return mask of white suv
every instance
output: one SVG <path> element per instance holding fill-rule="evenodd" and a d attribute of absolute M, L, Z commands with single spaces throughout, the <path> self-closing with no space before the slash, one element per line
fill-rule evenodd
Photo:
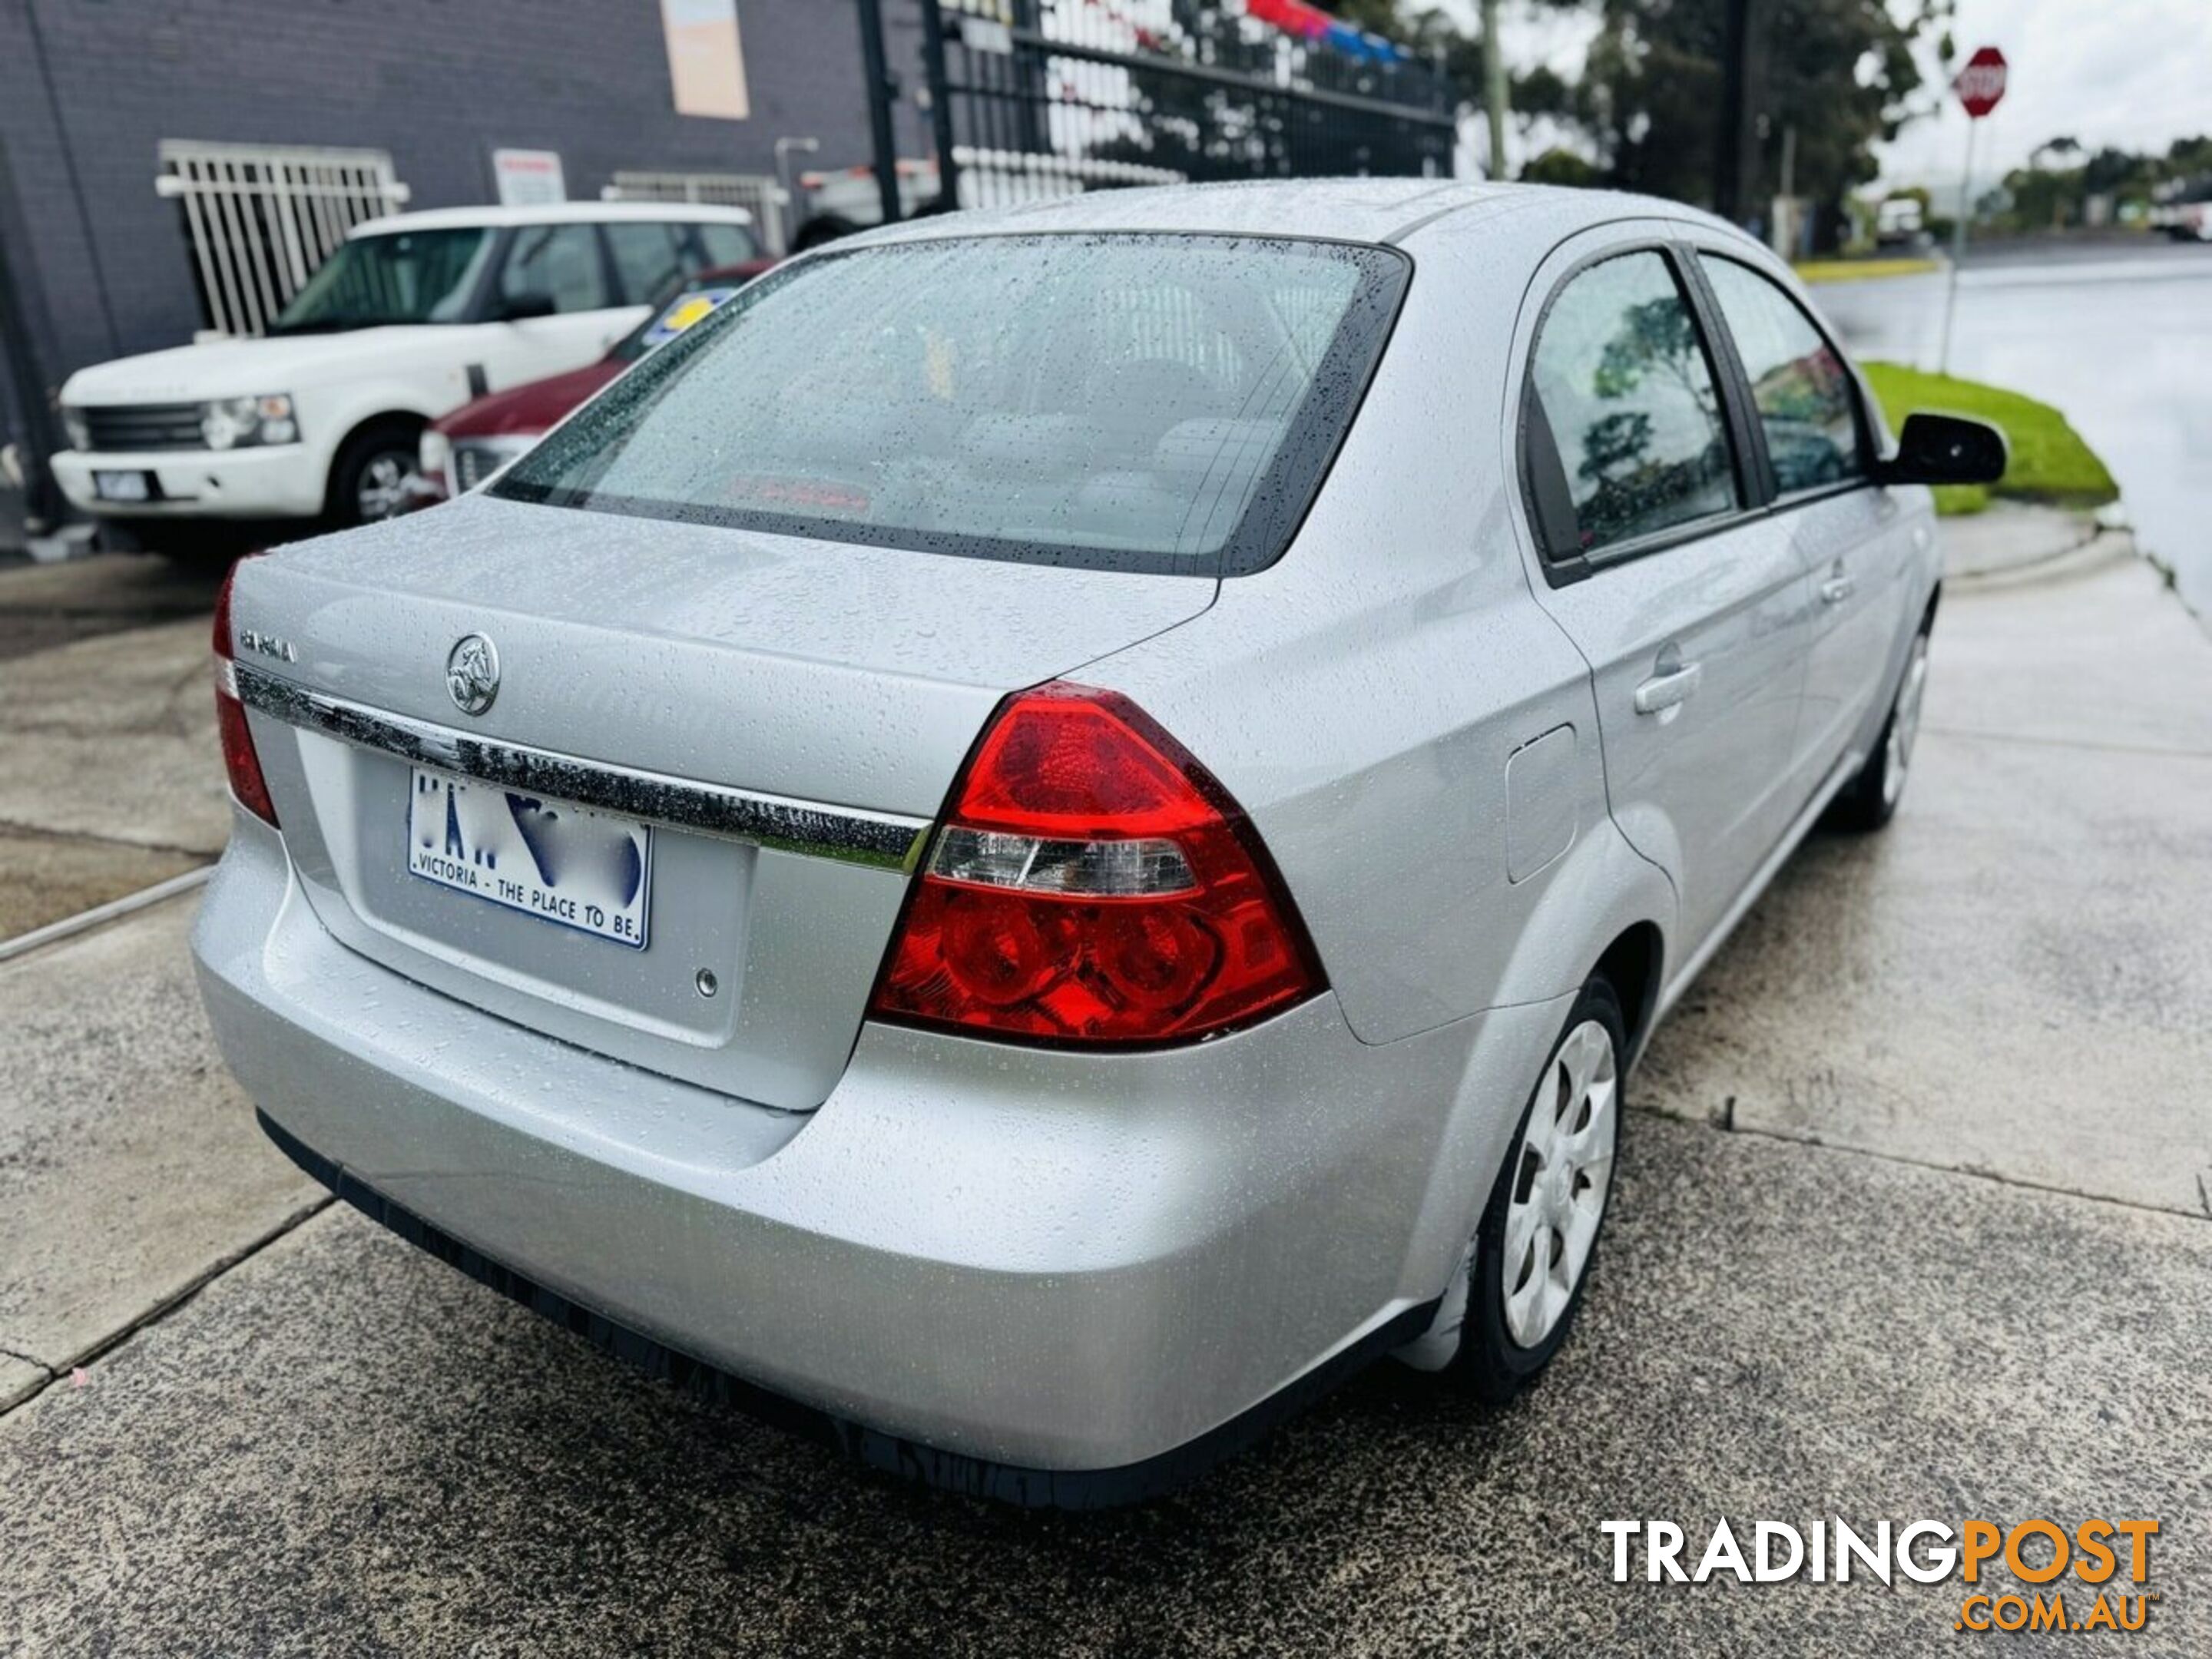
<path fill-rule="evenodd" d="M 579 203 L 537 208 L 450 208 L 377 219 L 358 226 L 282 312 L 264 337 L 216 340 L 123 359 L 77 372 L 60 398 L 72 448 L 53 458 L 53 476 L 76 507 L 125 531 L 165 521 L 325 519 L 342 526 L 386 516 L 396 505 L 425 424 L 477 396 L 580 367 L 596 360 L 684 276 L 759 256 L 750 215 L 742 210 L 686 204 Z"/>

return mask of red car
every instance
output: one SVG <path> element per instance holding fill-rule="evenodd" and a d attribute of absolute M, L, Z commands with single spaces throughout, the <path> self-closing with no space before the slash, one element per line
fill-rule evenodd
<path fill-rule="evenodd" d="M 708 314 L 777 261 L 763 258 L 699 272 L 680 291 L 596 362 L 570 371 L 479 397 L 428 425 L 422 436 L 416 472 L 409 481 L 401 511 L 435 505 L 477 485 L 508 460 L 533 446 L 546 431 L 650 350 Z"/>

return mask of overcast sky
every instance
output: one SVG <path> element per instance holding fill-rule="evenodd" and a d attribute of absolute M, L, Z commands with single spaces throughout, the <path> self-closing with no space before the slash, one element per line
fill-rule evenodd
<path fill-rule="evenodd" d="M 2025 162 L 2030 151 L 2055 136 L 2071 136 L 2087 146 L 2163 150 L 2175 137 L 2212 131 L 2212 0 L 1960 0 L 1954 37 L 1961 58 L 1984 44 L 1999 46 L 2009 62 L 2007 97 L 1977 134 L 1977 176 L 1992 179 Z M 1962 164 L 1966 118 L 1948 95 L 1939 112 L 1908 123 L 1899 140 L 1881 151 L 1887 182 L 1954 181 Z M 1587 14 L 1561 14 L 1522 0 L 1507 0 L 1504 35 L 1516 69 L 1545 61 L 1571 78 L 1577 73 L 1595 21 Z M 1935 101 L 1939 80 L 1931 45 L 1924 52 L 1924 86 L 1916 100 L 1923 109 Z M 1475 27 L 1476 0 L 1436 0 L 1471 30 Z M 1890 0 L 1898 10 L 1910 9 L 1910 0 Z"/>
<path fill-rule="evenodd" d="M 2165 149 L 2174 138 L 2212 131 L 2212 0 L 1960 0 L 1954 36 L 1961 59 L 1984 44 L 1999 46 L 2009 63 L 2007 96 L 1977 134 L 1976 174 L 1993 178 L 2026 162 L 2030 151 L 2056 136 L 2073 137 L 2088 149 Z M 1954 98 L 1945 98 L 1941 116 L 1912 121 L 1883 155 L 1885 177 L 1898 181 L 1955 178 L 1962 165 L 1967 119 Z M 1931 54 L 1923 73 L 1936 78 Z"/>

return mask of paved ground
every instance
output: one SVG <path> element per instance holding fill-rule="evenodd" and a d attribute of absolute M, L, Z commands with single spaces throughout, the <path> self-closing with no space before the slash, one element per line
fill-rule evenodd
<path fill-rule="evenodd" d="M 1699 1539 L 1715 1519 L 2156 1516 L 2152 1627 L 2137 1637 L 2045 1638 L 2063 1651 L 2212 1651 L 2212 1218 L 2207 1029 L 2190 988 L 2205 984 L 2212 887 L 2212 645 L 2148 569 L 2109 541 L 1958 587 L 1945 600 L 1918 774 L 1900 820 L 1877 841 L 1816 836 L 1723 952 L 1640 1072 L 1617 1207 L 1579 1334 L 1541 1389 L 1493 1413 L 1381 1368 L 1176 1499 L 1106 1517 L 1024 1516 L 896 1487 L 640 1377 L 331 1206 L 258 1141 L 198 1020 L 177 957 L 191 896 L 0 966 L 0 1653 L 1221 1652 L 1923 1652 L 1951 1645 L 1960 1587 L 1612 1585 L 1600 1520 L 1673 1517 Z M 161 727 L 155 628 L 106 640 L 131 721 Z M 25 727 L 0 786 L 70 734 Z M 80 670 L 84 642 L 1 665 Z M 47 804 L 52 822 L 105 823 L 90 806 Z"/>
<path fill-rule="evenodd" d="M 1954 374 L 2022 392 L 2059 407 L 2114 473 L 2146 550 L 2179 571 L 2183 592 L 2201 611 L 2212 614 L 2212 546 L 2203 530 L 2212 512 L 2212 408 L 2203 365 L 2212 357 L 2212 247 L 2134 237 L 2126 243 L 1978 248 L 1960 274 L 1949 368 Z M 1946 276 L 1937 275 L 1823 285 L 1814 296 L 1858 355 L 1935 368 L 1939 352 Z"/>
<path fill-rule="evenodd" d="M 1905 811 L 1882 837 L 1814 836 L 1797 854 L 1656 1041 L 1643 1075 L 1644 1102 L 1700 1121 L 1727 1115 L 1738 1128 L 1821 1140 L 2197 1216 L 2212 1215 L 2212 1033 L 2202 989 L 2212 978 L 2212 655 L 2204 634 L 2120 537 L 2107 537 L 2073 555 L 1970 584 L 1954 584 L 1939 614 L 1922 744 Z"/>
<path fill-rule="evenodd" d="M 1583 1334 L 1551 1381 L 1504 1413 L 1432 1395 L 1407 1373 L 1377 1370 L 1181 1498 L 1128 1514 L 1037 1518 L 893 1487 L 748 1421 L 675 1396 L 339 1210 L 320 1215 L 98 1364 L 0 1421 L 0 1489 L 11 1492 L 0 1620 L 29 1652 L 537 1654 L 659 1652 L 1050 1654 L 1437 1652 L 1920 1653 L 1949 1649 L 1959 1588 L 1613 1586 L 1599 1522 L 1611 1516 L 1775 1518 L 2154 1515 L 2167 1529 L 2153 1571 L 2169 1603 L 2130 1652 L 2199 1653 L 2212 1638 L 2207 1462 L 2212 1402 L 2200 1370 L 2212 1304 L 2212 1228 L 2203 1223 L 1640 1117 Z"/>
<path fill-rule="evenodd" d="M 64 1376 L 133 1326 L 321 1204 L 325 1193 L 267 1146 L 215 1051 L 204 1022 L 184 945 L 198 894 L 0 966 L 0 1352 Z M 7 1379 L 0 1375 L 0 1407 L 12 1401 Z M 19 1376 L 15 1393 L 41 1379 Z"/>
<path fill-rule="evenodd" d="M 209 615 L 220 569 L 175 566 L 155 556 L 110 555 L 56 564 L 14 563 L 0 568 L 0 751 L 9 757 L 0 770 L 0 940 L 82 911 L 209 861 L 220 852 L 228 828 L 221 778 L 210 767 L 215 727 L 209 677 Z"/>
<path fill-rule="evenodd" d="M 76 639 L 144 627 L 158 622 L 208 616 L 224 566 L 209 562 L 179 563 L 152 555 L 110 553 L 45 564 L 16 558 L 0 562 L 0 663 Z"/>

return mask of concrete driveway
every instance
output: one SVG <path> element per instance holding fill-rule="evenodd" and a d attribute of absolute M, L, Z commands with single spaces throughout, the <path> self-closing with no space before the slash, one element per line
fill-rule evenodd
<path fill-rule="evenodd" d="M 261 1142 L 198 1023 L 179 953 L 191 896 L 0 963 L 0 1653 L 1168 1652 L 1917 1653 L 1951 1646 L 1961 1586 L 1613 1584 L 1603 1519 L 1675 1519 L 1698 1541 L 1719 1517 L 1753 1521 L 2156 1517 L 2151 1625 L 2136 1635 L 2032 1638 L 2067 1651 L 2212 1651 L 2212 1103 L 2201 998 L 2212 949 L 2212 644 L 2148 568 L 2109 541 L 1955 585 L 1944 601 L 1921 755 L 1905 812 L 1884 837 L 1808 843 L 1657 1038 L 1638 1077 L 1613 1214 L 1578 1334 L 1540 1388 L 1493 1413 L 1380 1366 L 1185 1493 L 1136 1510 L 1093 1516 L 1024 1516 L 897 1486 L 632 1372 L 331 1206 Z M 1969 536 L 2026 536 L 2003 519 Z"/>
<path fill-rule="evenodd" d="M 54 564 L 0 567 L 0 939 L 10 939 L 176 876 L 218 855 L 228 833 L 228 811 L 219 767 L 210 768 L 216 725 L 209 689 L 209 616 L 221 568 L 179 566 L 153 556 L 107 555 Z"/>

